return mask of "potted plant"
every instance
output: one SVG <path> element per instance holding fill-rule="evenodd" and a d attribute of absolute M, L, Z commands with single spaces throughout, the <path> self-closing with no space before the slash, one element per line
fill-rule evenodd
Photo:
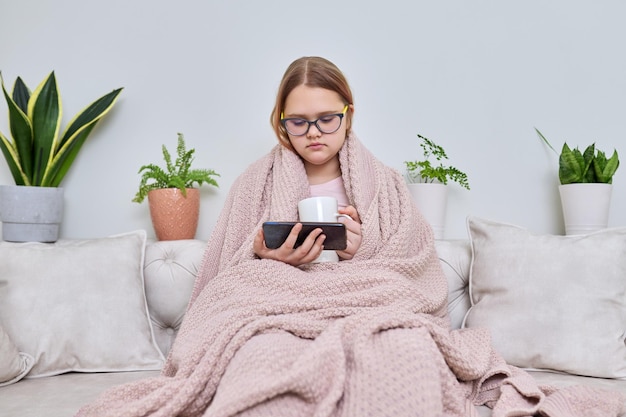
<path fill-rule="evenodd" d="M 142 174 L 138 190 L 132 202 L 142 203 L 147 196 L 149 203 L 150 213 L 153 226 L 158 240 L 194 239 L 198 224 L 200 199 L 198 188 L 194 188 L 194 183 L 199 187 L 206 183 L 213 186 L 218 187 L 218 182 L 212 177 L 219 176 L 215 171 L 207 169 L 191 169 L 195 149 L 187 150 L 183 134 L 178 132 L 177 151 L 177 158 L 173 163 L 171 156 L 166 147 L 162 144 L 162 152 L 165 163 L 165 169 L 154 164 L 142 165 L 137 173 Z"/>
<path fill-rule="evenodd" d="M 443 160 L 449 160 L 444 148 L 429 139 L 419 134 L 417 138 L 421 139 L 420 146 L 423 152 L 423 159 L 416 161 L 405 161 L 407 183 L 414 201 L 426 219 L 431 224 L 436 239 L 443 239 L 444 235 L 445 219 L 448 189 L 447 185 L 449 181 L 457 182 L 463 188 L 470 189 L 467 175 L 455 167 L 443 165 Z"/>
<path fill-rule="evenodd" d="M 587 233 L 607 227 L 612 189 L 613 177 L 619 166 L 619 159 L 616 149 L 609 159 L 604 152 L 597 149 L 594 143 L 587 146 L 583 153 L 577 147 L 572 149 L 564 142 L 559 158 L 559 168 L 558 172 L 560 184 L 559 188 L 566 231 L 567 235 Z M 556 151 L 542 133 L 535 128 L 536 132 L 545 144 L 556 153 Z"/>
<path fill-rule="evenodd" d="M 8 108 L 11 140 L 0 132 L 0 146 L 16 185 L 12 186 L 0 186 L 0 216 L 3 222 L 3 239 L 16 242 L 30 241 L 53 242 L 57 240 L 63 211 L 63 190 L 60 185 L 83 145 L 98 121 L 111 110 L 123 88 L 118 88 L 94 101 L 73 117 L 61 135 L 62 105 L 54 71 L 44 79 L 32 93 L 19 76 L 14 83 L 12 94 L 8 93 L 1 75 L 0 80 Z"/>

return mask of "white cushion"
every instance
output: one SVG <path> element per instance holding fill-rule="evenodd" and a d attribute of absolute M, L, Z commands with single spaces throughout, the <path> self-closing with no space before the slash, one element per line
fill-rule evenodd
<path fill-rule="evenodd" d="M 34 356 L 35 364 L 27 377 L 53 375 L 71 371 L 94 372 L 148 370 L 161 369 L 164 359 L 155 342 L 147 308 L 144 286 L 143 269 L 146 235 L 144 230 L 110 237 L 86 240 L 61 240 L 54 244 L 0 242 L 0 278 L 8 283 L 0 288 L 0 321 L 18 349 Z"/>
<path fill-rule="evenodd" d="M 603 230 L 592 234 L 573 236 L 538 235 L 516 226 L 470 217 L 468 223 L 472 252 L 470 276 L 470 296 L 472 305 L 464 321 L 464 327 L 485 327 L 491 330 L 494 346 L 510 364 L 525 368 L 553 370 L 582 375 L 612 378 L 626 378 L 626 228 Z"/>
<path fill-rule="evenodd" d="M 23 378 L 30 370 L 34 364 L 34 360 L 33 357 L 27 354 L 18 352 L 16 347 L 1 325 L 0 327 L 0 387 L 16 382 Z"/>

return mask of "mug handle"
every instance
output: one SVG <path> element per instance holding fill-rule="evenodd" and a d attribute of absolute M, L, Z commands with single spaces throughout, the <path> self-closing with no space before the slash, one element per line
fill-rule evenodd
<path fill-rule="evenodd" d="M 335 217 L 339 218 L 340 217 L 350 218 L 348 219 L 352 220 L 354 219 L 350 216 L 346 214 L 336 213 L 335 212 Z"/>

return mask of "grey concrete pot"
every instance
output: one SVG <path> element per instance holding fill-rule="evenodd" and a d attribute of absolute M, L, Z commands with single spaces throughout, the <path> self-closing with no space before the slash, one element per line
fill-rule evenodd
<path fill-rule="evenodd" d="M 16 186 L 0 185 L 0 219 L 2 223 L 2 240 L 13 242 L 44 242 L 49 243 L 56 242 L 59 237 L 59 230 L 63 215 L 63 188 L 54 187 Z"/>

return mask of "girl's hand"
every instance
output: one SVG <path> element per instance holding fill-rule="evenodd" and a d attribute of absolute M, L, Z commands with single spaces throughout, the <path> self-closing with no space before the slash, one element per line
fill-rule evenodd
<path fill-rule="evenodd" d="M 315 229 L 311 232 L 300 246 L 294 249 L 298 234 L 302 228 L 302 223 L 296 223 L 284 243 L 278 249 L 270 249 L 266 247 L 263 230 L 262 228 L 258 231 L 253 244 L 253 249 L 256 255 L 263 259 L 271 259 L 281 261 L 293 266 L 297 266 L 309 263 L 317 258 L 321 253 L 323 249 L 323 243 L 325 239 L 321 228 Z"/>
<path fill-rule="evenodd" d="M 361 222 L 357 210 L 352 206 L 347 206 L 346 208 L 337 210 L 341 214 L 348 214 L 352 219 L 340 216 L 339 221 L 345 224 L 347 235 L 347 248 L 342 251 L 336 251 L 339 257 L 344 260 L 349 260 L 353 258 L 360 246 L 362 241 L 361 228 Z"/>

